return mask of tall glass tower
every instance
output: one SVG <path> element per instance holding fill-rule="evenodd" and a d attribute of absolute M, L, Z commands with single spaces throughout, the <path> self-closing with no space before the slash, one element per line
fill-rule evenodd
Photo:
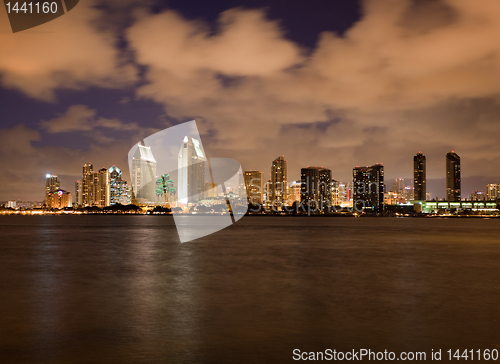
<path fill-rule="evenodd" d="M 332 202 L 332 175 L 331 170 L 321 167 L 308 167 L 301 169 L 301 203 L 311 206 L 311 202 L 315 206 L 320 206 L 318 201 L 323 201 L 323 204 Z"/>
<path fill-rule="evenodd" d="M 60 182 L 58 180 L 57 175 L 47 174 L 46 177 L 46 181 L 45 198 L 46 204 L 47 202 L 47 198 L 49 194 L 59 190 L 60 186 Z"/>
<path fill-rule="evenodd" d="M 287 162 L 284 158 L 284 156 L 279 156 L 272 162 L 271 173 L 271 182 L 270 195 L 271 204 L 279 209 L 279 207 L 287 203 L 288 197 L 287 169 Z"/>
<path fill-rule="evenodd" d="M 120 204 L 125 205 L 131 204 L 131 197 L 130 188 L 125 180 L 122 179 L 122 173 L 120 169 L 114 165 L 108 169 L 110 180 L 110 205 Z"/>
<path fill-rule="evenodd" d="M 258 171 L 244 171 L 244 178 L 246 190 L 247 198 L 249 203 L 259 204 L 263 204 L 263 177 L 262 172 Z"/>
<path fill-rule="evenodd" d="M 133 190 L 135 195 L 135 200 L 139 203 L 148 204 L 152 204 L 156 203 L 156 161 L 150 147 L 139 144 L 132 161 L 132 171 L 131 173 Z"/>
<path fill-rule="evenodd" d="M 205 167 L 206 157 L 203 151 L 200 141 L 185 135 L 178 156 L 178 184 L 177 188 L 178 194 L 178 202 L 185 204 L 196 202 L 204 197 L 205 181 Z"/>
<path fill-rule="evenodd" d="M 110 205 L 110 176 L 109 171 L 105 168 L 101 168 L 98 172 L 94 174 L 94 199 L 93 204 L 101 208 L 106 207 Z"/>
<path fill-rule="evenodd" d="M 420 152 L 414 156 L 414 199 L 418 201 L 425 201 L 426 199 L 426 157 Z"/>
<path fill-rule="evenodd" d="M 447 197 L 447 201 L 452 202 L 457 202 L 461 200 L 461 174 L 460 157 L 453 151 L 446 154 L 446 181 Z"/>
<path fill-rule="evenodd" d="M 380 164 L 375 164 L 377 165 L 362 167 L 357 167 L 353 169 L 353 210 L 360 211 L 366 210 L 378 213 L 383 212 L 384 208 L 384 167 Z"/>
<path fill-rule="evenodd" d="M 93 166 L 90 162 L 83 165 L 82 180 L 82 206 L 89 206 L 93 205 L 93 189 L 94 177 Z"/>

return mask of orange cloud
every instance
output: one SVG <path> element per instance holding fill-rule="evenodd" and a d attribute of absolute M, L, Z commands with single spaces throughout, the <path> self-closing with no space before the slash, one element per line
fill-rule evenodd
<path fill-rule="evenodd" d="M 20 90 L 29 96 L 48 101 L 54 101 L 54 89 L 81 89 L 89 86 L 112 87 L 118 87 L 130 84 L 136 80 L 136 69 L 131 65 L 122 65 L 120 53 L 115 47 L 115 37 L 110 33 L 97 29 L 94 24 L 99 18 L 100 12 L 92 8 L 92 2 L 82 0 L 76 9 L 52 21 L 29 30 L 13 34 L 9 25 L 6 12 L 4 7 L 0 7 L 0 68 L 1 82 L 4 87 L 13 88 Z"/>

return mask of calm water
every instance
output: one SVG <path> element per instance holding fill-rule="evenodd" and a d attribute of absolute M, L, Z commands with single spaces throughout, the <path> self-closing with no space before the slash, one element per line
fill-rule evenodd
<path fill-rule="evenodd" d="M 500 220 L 438 220 L 434 219 L 246 217 L 228 229 L 190 243 L 180 244 L 171 216 L 2 216 L 0 222 L 0 363 L 271 363 L 292 362 L 292 349 L 312 351 L 328 349 L 349 350 L 360 348 L 399 351 L 500 348 Z"/>

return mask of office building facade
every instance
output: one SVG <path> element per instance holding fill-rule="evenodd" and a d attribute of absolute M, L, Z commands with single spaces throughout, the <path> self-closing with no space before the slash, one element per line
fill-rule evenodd
<path fill-rule="evenodd" d="M 447 153 L 446 158 L 446 183 L 447 201 L 452 202 L 457 202 L 461 200 L 461 164 L 460 157 L 454 151 Z"/>
<path fill-rule="evenodd" d="M 414 200 L 422 201 L 426 201 L 426 192 L 427 194 L 426 185 L 426 157 L 420 152 L 414 156 Z"/>
<path fill-rule="evenodd" d="M 203 198 L 204 198 L 205 180 L 206 157 L 202 148 L 200 141 L 186 135 L 183 140 L 183 144 L 179 150 L 178 159 L 178 181 L 177 190 L 179 203 L 183 204 L 194 203 Z"/>
<path fill-rule="evenodd" d="M 288 193 L 288 205 L 291 206 L 296 202 L 300 203 L 301 201 L 301 181 L 294 181 L 289 184 Z"/>
<path fill-rule="evenodd" d="M 75 184 L 75 198 L 74 205 L 77 206 L 82 206 L 82 181 L 76 181 Z"/>
<path fill-rule="evenodd" d="M 94 190 L 93 194 L 94 198 L 92 202 L 92 205 L 102 208 L 110 205 L 110 197 L 111 193 L 110 188 L 110 177 L 109 172 L 105 167 L 94 173 L 94 184 L 93 186 Z"/>
<path fill-rule="evenodd" d="M 45 187 L 45 199 L 44 199 L 47 205 L 47 196 L 51 193 L 60 189 L 60 183 L 58 180 L 57 175 L 50 174 L 46 174 Z"/>
<path fill-rule="evenodd" d="M 495 201 L 500 199 L 500 184 L 488 184 L 486 187 L 485 193 L 487 197 L 487 199 L 491 201 Z"/>
<path fill-rule="evenodd" d="M 61 189 L 59 189 L 48 193 L 46 203 L 48 208 L 53 209 L 71 208 L 72 206 L 72 197 L 70 193 Z"/>
<path fill-rule="evenodd" d="M 154 204 L 156 201 L 156 161 L 150 147 L 138 144 L 137 149 L 132 159 L 131 164 L 132 169 L 131 174 L 133 193 L 136 202 L 140 204 Z"/>
<path fill-rule="evenodd" d="M 251 171 L 246 171 L 243 173 L 245 186 L 248 203 L 257 204 L 263 204 L 263 195 L 264 191 L 263 180 L 263 173 L 259 171 Z"/>
<path fill-rule="evenodd" d="M 359 212 L 364 211 L 376 213 L 380 213 L 384 211 L 384 167 L 380 164 L 375 164 L 377 165 L 362 167 L 355 167 L 353 170 L 353 210 Z"/>
<path fill-rule="evenodd" d="M 114 165 L 108 169 L 109 174 L 110 186 L 110 196 L 109 201 L 110 205 L 114 205 L 118 204 L 127 205 L 131 204 L 131 188 L 128 184 L 127 181 L 122 179 L 122 173 L 120 169 Z"/>
<path fill-rule="evenodd" d="M 81 206 L 92 206 L 93 202 L 93 189 L 94 177 L 93 166 L 90 162 L 83 165 L 82 180 L 82 202 Z"/>
<path fill-rule="evenodd" d="M 271 171 L 270 201 L 271 206 L 279 210 L 282 206 L 287 204 L 288 195 L 287 168 L 287 162 L 283 156 L 279 156 L 272 162 Z"/>
<path fill-rule="evenodd" d="M 301 201 L 302 205 L 320 209 L 323 210 L 332 203 L 332 175 L 331 170 L 321 167 L 308 167 L 301 169 Z"/>
<path fill-rule="evenodd" d="M 404 194 L 405 184 L 405 180 L 402 178 L 397 178 L 393 183 L 392 192 L 396 193 L 396 194 L 400 195 Z"/>

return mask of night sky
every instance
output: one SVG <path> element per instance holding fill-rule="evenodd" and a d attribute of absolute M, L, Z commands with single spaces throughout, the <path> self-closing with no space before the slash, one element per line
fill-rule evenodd
<path fill-rule="evenodd" d="M 284 154 L 289 163 L 289 181 L 300 179 L 300 167 L 315 165 L 331 168 L 334 179 L 351 182 L 353 166 L 384 163 L 387 187 L 392 188 L 392 180 L 402 176 L 410 186 L 413 172 L 413 155 L 421 150 L 427 157 L 428 190 L 435 197 L 445 197 L 445 154 L 453 149 L 462 157 L 463 197 L 475 190 L 484 191 L 486 183 L 500 183 L 500 124 L 498 120 L 500 105 L 500 2 L 493 0 L 404 1 L 400 0 L 264 1 L 97 1 L 81 0 L 75 9 L 60 18 L 30 30 L 12 34 L 4 7 L 0 9 L 0 151 L 2 165 L 0 199 L 43 200 L 45 173 L 58 174 L 62 188 L 74 193 L 74 181 L 80 179 L 83 164 L 90 161 L 97 168 L 117 165 L 128 175 L 126 157 L 133 144 L 150 134 L 176 124 L 196 118 L 208 156 L 238 159 L 244 169 L 258 169 L 269 175 L 272 159 Z"/>

